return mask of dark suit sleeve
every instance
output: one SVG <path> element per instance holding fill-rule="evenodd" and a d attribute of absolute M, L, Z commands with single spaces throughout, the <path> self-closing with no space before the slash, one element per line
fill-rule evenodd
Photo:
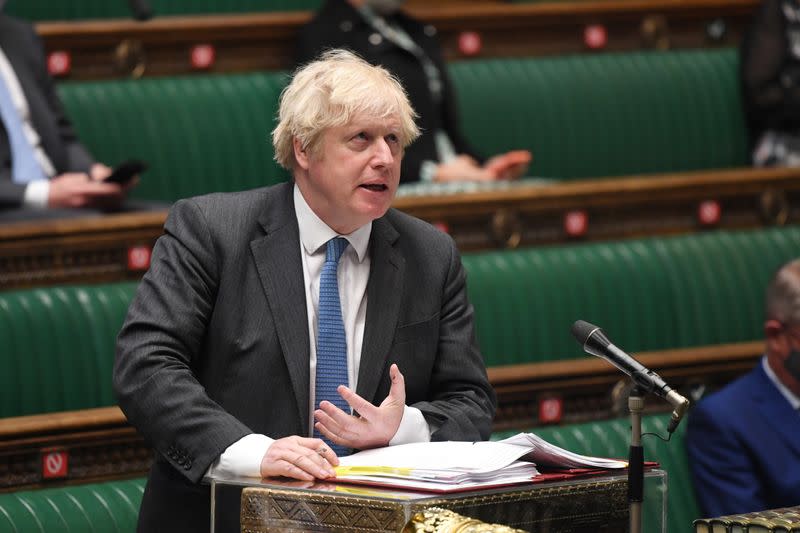
<path fill-rule="evenodd" d="M 730 421 L 726 422 L 724 414 L 716 411 L 710 403 L 700 403 L 690 414 L 687 431 L 686 444 L 695 491 L 704 517 L 714 517 L 754 510 L 762 510 L 766 508 L 766 500 L 762 485 L 758 476 L 757 467 L 747 454 L 746 448 L 740 441 Z"/>
<path fill-rule="evenodd" d="M 489 439 L 496 406 L 496 397 L 487 377 L 484 363 L 476 342 L 474 330 L 474 310 L 467 297 L 465 272 L 456 248 L 452 244 L 448 272 L 444 286 L 439 326 L 438 351 L 433 368 L 430 383 L 431 399 L 410 405 L 421 411 L 432 430 L 431 438 L 436 441 L 451 440 L 479 441 Z"/>
<path fill-rule="evenodd" d="M 46 63 L 46 53 L 42 41 L 31 27 L 31 41 L 32 45 L 31 58 L 33 62 L 38 84 L 46 100 L 50 112 L 55 120 L 58 132 L 58 136 L 62 142 L 67 155 L 67 160 L 65 168 L 56 168 L 59 174 L 68 171 L 74 171 L 87 172 L 95 161 L 89 152 L 79 140 L 72 124 L 65 112 L 61 101 L 56 90 L 55 80 L 49 74 Z"/>
<path fill-rule="evenodd" d="M 213 311 L 218 277 L 214 243 L 202 213 L 192 200 L 177 202 L 165 223 L 165 235 L 158 240 L 153 252 L 151 267 L 143 279 L 130 306 L 126 320 L 118 338 L 114 375 L 114 384 L 121 408 L 130 421 L 159 453 L 194 483 L 200 480 L 211 463 L 231 444 L 252 431 L 212 400 L 196 376 L 208 321 Z"/>
<path fill-rule="evenodd" d="M 0 208 L 19 207 L 22 205 L 26 186 L 11 182 L 10 172 L 8 177 L 0 176 Z"/>

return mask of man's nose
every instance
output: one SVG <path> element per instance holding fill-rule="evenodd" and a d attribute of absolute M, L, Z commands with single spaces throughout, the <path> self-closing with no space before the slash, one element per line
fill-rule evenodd
<path fill-rule="evenodd" d="M 373 160 L 373 164 L 377 166 L 382 165 L 389 165 L 393 163 L 394 157 L 391 147 L 383 137 L 376 140 L 374 145 Z"/>

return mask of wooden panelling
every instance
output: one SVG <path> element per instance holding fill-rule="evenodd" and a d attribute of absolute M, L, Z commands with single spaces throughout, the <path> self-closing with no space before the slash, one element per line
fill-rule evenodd
<path fill-rule="evenodd" d="M 800 220 L 800 169 L 747 169 L 576 181 L 544 185 L 522 183 L 481 192 L 408 196 L 395 199 L 395 207 L 437 225 L 450 233 L 463 252 L 562 243 L 688 233 L 718 229 L 739 229 L 796 223 Z M 83 219 L 7 224 L 0 227 L 0 289 L 29 287 L 52 284 L 139 279 L 146 266 L 136 262 L 145 259 L 162 230 L 167 211 L 149 211 Z M 575 217 L 585 223 L 585 232 L 572 233 Z M 711 215 L 711 223 L 703 223 L 703 213 Z"/>
<path fill-rule="evenodd" d="M 738 169 L 574 181 L 557 184 L 512 186 L 501 190 L 456 194 L 398 198 L 393 206 L 438 225 L 450 233 L 462 251 L 550 244 L 573 241 L 602 240 L 708 231 L 717 228 L 738 229 L 795 223 L 800 219 L 800 169 Z M 574 217 L 585 220 L 586 232 L 572 235 Z M 720 219 L 713 223 L 716 210 Z"/>
<path fill-rule="evenodd" d="M 116 406 L 96 409 L 0 419 L 0 491 L 67 483 L 104 480 L 145 474 L 152 460 L 152 453 Z M 527 429 L 542 425 L 539 415 L 543 402 L 556 400 L 562 405 L 561 424 L 625 416 L 629 380 L 614 367 L 599 358 L 588 358 L 489 368 L 489 380 L 497 392 L 499 404 L 494 425 L 494 430 Z M 638 354 L 637 358 L 647 367 L 659 373 L 668 384 L 686 396 L 722 385 L 751 369 L 763 351 L 763 342 L 753 342 Z M 65 452 L 69 466 L 65 477 L 44 480 L 42 473 L 43 458 L 52 451 Z M 646 400 L 646 412 L 669 412 L 670 406 L 662 400 L 649 396 Z"/>
<path fill-rule="evenodd" d="M 0 225 L 0 289 L 87 282 L 118 281 L 129 279 L 139 279 L 149 264 L 149 253 L 161 232 L 167 211 L 149 211 L 85 218 L 12 223 Z"/>
<path fill-rule="evenodd" d="M 509 57 L 643 49 L 687 48 L 737 45 L 759 0 L 577 0 L 572 1 L 508 4 L 491 1 L 430 3 L 409 5 L 409 12 L 438 28 L 446 58 L 453 60 L 466 57 L 459 49 L 459 40 L 464 32 L 473 32 L 481 39 L 479 57 Z M 227 15 L 163 17 L 144 22 L 123 19 L 102 21 L 48 22 L 36 25 L 49 52 L 61 51 L 69 53 L 71 69 L 65 77 L 72 79 L 91 79 L 133 76 L 162 76 L 196 72 L 190 60 L 195 45 L 211 44 L 215 52 L 215 62 L 210 69 L 218 73 L 291 68 L 297 30 L 311 18 L 311 12 L 280 12 Z M 592 49 L 585 40 L 587 32 L 594 35 L 605 34 L 606 44 L 602 49 Z"/>

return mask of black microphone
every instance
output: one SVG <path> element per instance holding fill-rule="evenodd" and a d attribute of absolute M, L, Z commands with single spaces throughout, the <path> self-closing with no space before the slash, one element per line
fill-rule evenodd
<path fill-rule="evenodd" d="M 674 432 L 681 419 L 688 409 L 690 402 L 667 385 L 659 375 L 643 366 L 631 356 L 612 344 L 601 328 L 579 319 L 573 324 L 571 331 L 576 340 L 582 345 L 585 352 L 602 358 L 608 361 L 630 377 L 644 392 L 653 393 L 664 399 L 673 406 L 673 412 L 667 429 L 669 433 Z"/>
<path fill-rule="evenodd" d="M 150 5 L 149 4 L 148 0 L 128 0 L 129 5 L 135 19 L 142 21 L 148 20 L 152 17 L 153 13 Z"/>

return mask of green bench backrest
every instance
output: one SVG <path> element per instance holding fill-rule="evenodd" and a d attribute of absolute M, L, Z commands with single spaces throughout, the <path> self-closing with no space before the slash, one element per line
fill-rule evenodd
<path fill-rule="evenodd" d="M 135 284 L 126 282 L 106 285 L 53 287 L 33 290 L 0 292 L 0 369 L 0 417 L 6 417 L 116 405 L 111 383 L 115 340 L 135 289 Z"/>
<path fill-rule="evenodd" d="M 700 517 L 700 513 L 691 481 L 687 456 L 685 450 L 685 424 L 680 424 L 669 442 L 664 442 L 652 436 L 643 436 L 645 460 L 658 462 L 668 475 L 667 516 L 667 532 L 672 533 L 682 533 L 691 530 L 692 521 Z M 627 459 L 630 440 L 630 422 L 628 418 L 560 426 L 549 426 L 530 430 L 548 441 L 561 447 L 580 454 Z M 670 415 L 651 415 L 643 417 L 642 428 L 643 432 L 653 432 L 665 436 Z M 517 433 L 517 430 L 492 434 L 492 440 L 499 440 Z M 656 512 L 645 500 L 645 521 L 648 513 Z"/>
<path fill-rule="evenodd" d="M 121 0 L 8 0 L 7 13 L 32 21 L 93 19 L 112 18 L 128 18 L 132 15 L 127 1 Z M 171 15 L 183 15 L 213 13 L 226 13 L 311 10 L 316 9 L 321 5 L 321 0 L 151 0 L 147 1 L 156 16 Z"/>
<path fill-rule="evenodd" d="M 602 326 L 617 345 L 632 352 L 755 340 L 760 338 L 763 290 L 772 272 L 782 263 L 800 254 L 800 226 L 743 232 L 720 232 L 708 234 L 464 255 L 468 288 L 475 309 L 478 338 L 487 366 L 587 357 L 568 332 L 573 322 L 579 318 Z M 0 417 L 13 416 L 115 405 L 111 382 L 115 340 L 136 287 L 133 282 L 100 285 L 54 287 L 29 290 L 0 292 L 0 335 L 4 348 L 0 356 Z"/>
<path fill-rule="evenodd" d="M 763 293 L 771 274 L 784 262 L 800 256 L 800 226 L 749 231 L 719 231 L 705 234 L 535 248 L 523 250 L 465 254 L 463 260 L 467 273 L 469 296 L 475 308 L 478 338 L 487 366 L 587 357 L 570 334 L 570 328 L 575 320 L 581 319 L 601 326 L 616 344 L 632 352 L 749 341 L 760 339 L 763 320 Z"/>
<path fill-rule="evenodd" d="M 535 155 L 530 171 L 533 175 L 566 179 L 659 172 L 672 172 L 748 165 L 747 137 L 742 111 L 738 77 L 738 58 L 735 48 L 680 51 L 589 54 L 547 58 L 493 59 L 454 63 L 451 69 L 458 95 L 465 132 L 474 144 L 487 154 L 518 148 L 529 148 Z"/>
<path fill-rule="evenodd" d="M 740 106 L 735 50 L 714 50 L 624 53 L 524 59 L 494 59 L 454 63 L 451 68 L 458 91 L 465 131 L 480 151 L 489 154 L 515 148 L 529 148 L 535 153 L 531 174 L 564 179 L 742 166 L 747 164 L 746 136 Z M 286 180 L 289 175 L 274 163 L 270 138 L 280 92 L 288 79 L 286 73 L 254 73 L 90 82 L 64 82 L 59 90 L 82 139 L 99 159 L 113 165 L 132 157 L 143 159 L 151 165 L 134 194 L 138 198 L 168 201 L 209 192 L 247 189 Z"/>
<path fill-rule="evenodd" d="M 134 533 L 145 482 L 144 478 L 128 480 L 7 493 L 0 494 L 0 531 L 14 533 Z"/>
<path fill-rule="evenodd" d="M 242 190 L 285 181 L 288 175 L 273 161 L 273 151 L 270 138 L 279 94 L 285 84 L 285 75 L 278 73 L 249 73 L 243 74 L 94 82 L 65 83 L 61 85 L 61 95 L 82 139 L 98 158 L 113 165 L 130 158 L 142 159 L 150 164 L 134 194 L 139 198 L 170 201 L 207 192 Z"/>

